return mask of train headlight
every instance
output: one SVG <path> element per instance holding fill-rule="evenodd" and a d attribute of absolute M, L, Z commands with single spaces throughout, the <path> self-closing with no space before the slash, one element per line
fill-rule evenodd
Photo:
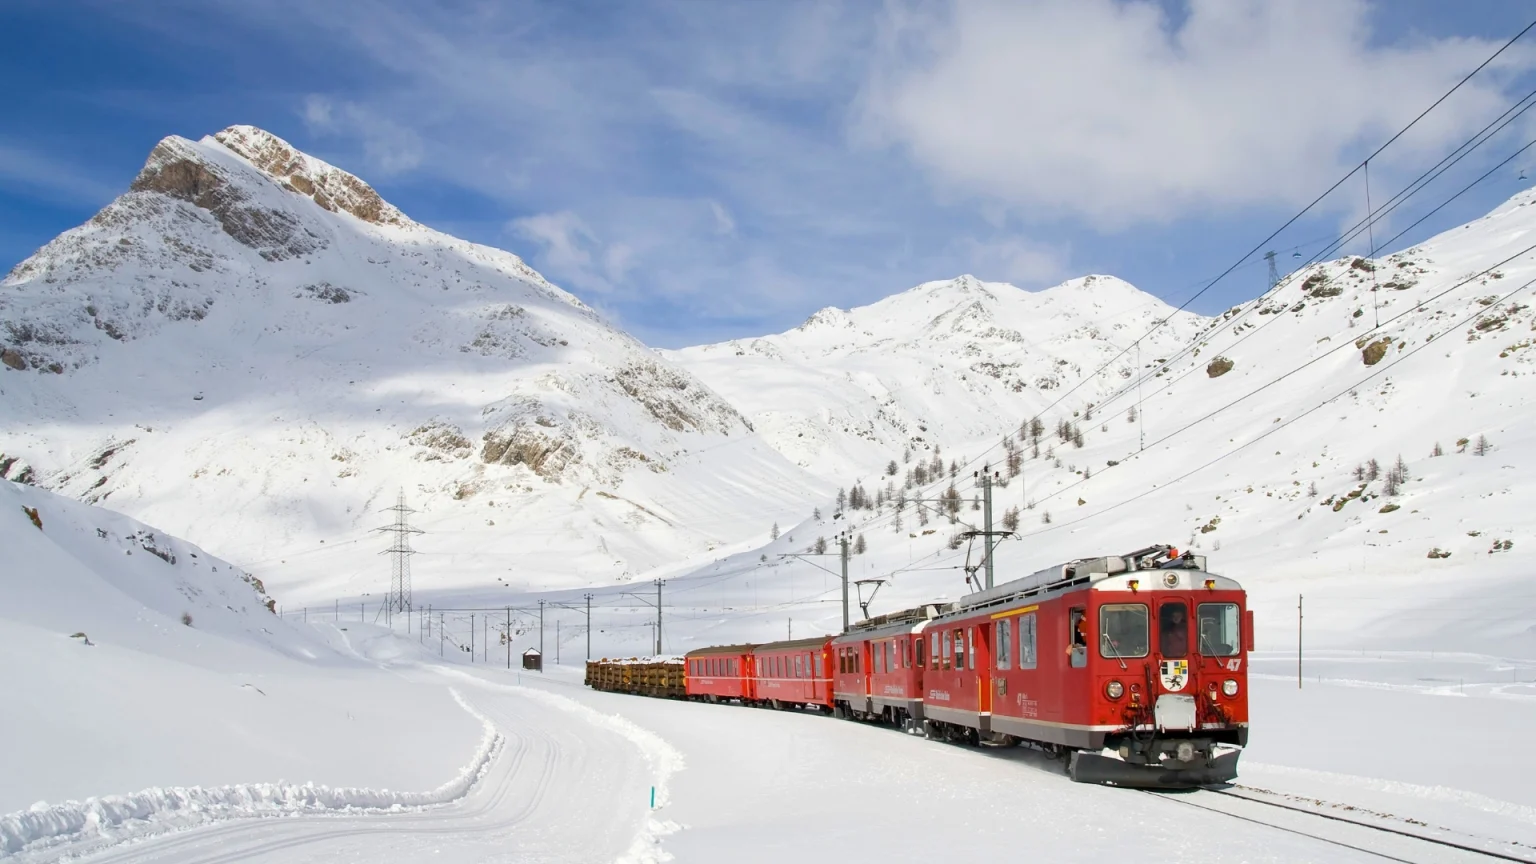
<path fill-rule="evenodd" d="M 1108 683 L 1105 689 L 1106 695 L 1111 699 L 1120 699 L 1124 693 L 1124 685 L 1119 681 L 1115 680 Z"/>
<path fill-rule="evenodd" d="M 1222 686 L 1222 691 L 1226 697 L 1235 697 L 1238 692 L 1238 682 L 1234 679 L 1226 679 Z"/>

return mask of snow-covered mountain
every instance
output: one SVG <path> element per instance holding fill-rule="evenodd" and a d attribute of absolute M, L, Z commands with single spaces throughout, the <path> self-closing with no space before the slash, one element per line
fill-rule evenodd
<path fill-rule="evenodd" d="M 740 408 L 769 442 L 796 463 L 820 475 L 847 479 L 878 471 L 908 448 L 924 451 L 1007 435 L 1105 364 L 1114 361 L 1108 373 L 1089 380 L 1065 403 L 1076 409 L 1110 395 L 1137 371 L 1137 353 L 1123 351 L 1161 320 L 1167 322 L 1140 345 L 1143 365 L 1169 356 L 1198 332 L 1205 318 L 1180 311 L 1112 276 L 1085 276 L 1037 293 L 963 276 L 953 280 L 927 283 L 862 308 L 823 308 L 796 329 L 780 334 L 665 352 Z"/>
<path fill-rule="evenodd" d="M 956 368 L 971 342 L 963 338 L 881 342 L 874 309 L 919 305 L 926 292 L 1004 294 L 1013 290 L 961 282 L 924 287 L 860 311 L 821 313 L 803 329 L 761 340 L 684 350 L 673 355 L 727 395 L 790 456 L 826 471 L 843 464 L 857 467 L 874 507 L 850 510 L 845 520 L 799 523 L 762 551 L 730 558 L 698 572 L 718 585 L 714 602 L 755 612 L 723 622 L 700 641 L 745 641 L 781 633 L 786 613 L 808 631 L 837 629 L 836 593 L 805 593 L 809 568 L 773 557 L 850 526 L 870 550 L 853 564 L 856 578 L 886 578 L 875 612 L 966 593 L 965 568 L 982 560 L 980 543 L 957 535 L 980 522 L 971 473 L 982 459 L 1006 467 L 1006 449 L 1017 451 L 1018 474 L 1004 469 L 996 509 L 1019 520 L 996 554 L 999 582 L 1058 562 L 1167 543 L 1209 554 L 1213 568 L 1245 582 L 1259 616 L 1262 647 L 1274 647 L 1294 633 L 1298 593 L 1305 593 L 1309 629 L 1320 644 L 1386 644 L 1536 656 L 1536 610 L 1527 584 L 1536 540 L 1536 484 L 1526 482 L 1536 464 L 1536 301 L 1536 192 L 1525 191 L 1481 219 L 1375 261 L 1352 256 L 1307 267 L 1286 277 L 1273 293 L 1210 319 L 1169 322 L 1195 338 L 1143 344 L 1143 367 L 1117 361 L 1042 416 L 1040 449 L 1017 435 L 1019 424 L 1054 398 L 1030 379 L 1005 411 L 992 407 L 1010 396 L 1008 383 L 975 372 L 927 377 L 926 368 Z M 955 475 L 881 425 L 880 411 L 943 432 L 943 456 L 972 459 Z M 1113 348 L 1083 341 L 1071 349 L 1091 376 Z M 1162 309 L 1154 307 L 1124 332 L 1103 321 L 1108 340 L 1134 340 Z M 920 515 L 911 500 L 939 498 L 953 484 L 960 496 L 953 517 L 936 504 Z M 793 583 L 797 572 L 800 592 L 768 591 L 774 606 L 760 606 L 758 588 Z M 956 303 L 945 303 L 929 317 L 942 329 Z M 1073 283 L 1018 302 L 1085 290 Z M 858 403 L 856 381 L 869 393 L 893 392 Z M 769 386 L 781 376 L 798 382 L 779 391 Z M 911 334 L 913 315 L 890 331 Z M 893 452 L 898 471 L 881 477 Z"/>
<path fill-rule="evenodd" d="M 271 586 L 302 584 L 323 598 L 381 589 L 387 562 L 374 557 L 382 539 L 369 534 L 402 487 L 432 539 L 420 542 L 418 589 L 494 581 L 515 568 L 516 579 L 579 584 L 624 577 L 763 532 L 774 516 L 802 510 L 819 485 L 758 440 L 738 411 L 688 374 L 615 327 L 507 252 L 462 241 L 413 222 L 362 181 L 254 127 L 234 127 L 196 142 L 174 137 L 160 141 L 125 195 L 16 266 L 0 285 L 0 404 L 0 462 L 5 474 L 143 518 L 261 571 Z"/>

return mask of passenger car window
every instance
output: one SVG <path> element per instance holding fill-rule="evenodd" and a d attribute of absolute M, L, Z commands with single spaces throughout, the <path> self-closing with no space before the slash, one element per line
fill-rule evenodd
<path fill-rule="evenodd" d="M 964 630 L 960 629 L 953 630 L 954 650 L 954 669 L 963 671 L 966 667 Z"/>
<path fill-rule="evenodd" d="M 1113 659 L 1147 657 L 1149 644 L 1147 607 L 1142 604 L 1109 604 L 1100 608 L 1100 653 L 1102 657 Z"/>
<path fill-rule="evenodd" d="M 998 621 L 996 627 L 996 649 L 994 653 L 996 669 L 1009 669 L 1011 664 L 1011 639 L 1013 624 L 1013 618 L 1003 618 Z"/>
<path fill-rule="evenodd" d="M 1019 647 L 1019 669 L 1035 669 L 1037 665 L 1036 613 L 1031 612 L 1020 616 L 1018 625 L 1019 631 L 1018 637 Z"/>
<path fill-rule="evenodd" d="M 1240 625 L 1240 611 L 1236 603 L 1208 603 L 1199 605 L 1198 612 L 1199 653 L 1208 656 L 1233 656 L 1237 654 L 1242 643 Z"/>
<path fill-rule="evenodd" d="M 916 656 L 917 668 L 925 668 L 926 664 L 926 659 L 924 639 L 919 636 L 915 641 L 915 645 L 914 652 Z"/>
<path fill-rule="evenodd" d="M 942 634 L 940 640 L 942 643 L 942 668 L 948 671 L 951 667 L 951 642 L 949 634 Z"/>

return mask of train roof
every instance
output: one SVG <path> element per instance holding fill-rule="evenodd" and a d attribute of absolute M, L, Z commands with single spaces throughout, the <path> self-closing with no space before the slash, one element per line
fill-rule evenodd
<path fill-rule="evenodd" d="M 760 644 L 752 648 L 753 654 L 768 652 L 818 647 L 822 646 L 834 636 L 828 635 L 814 637 Z"/>
<path fill-rule="evenodd" d="M 1172 546 L 1157 545 L 1122 555 L 1113 555 L 1075 560 L 1043 569 L 1029 575 L 968 596 L 955 603 L 943 614 L 947 617 L 1007 603 L 1016 599 L 1038 596 L 1080 586 L 1087 586 L 1116 576 L 1143 571 L 1206 571 L 1207 556 L 1180 552 Z M 1223 578 L 1223 588 L 1240 588 L 1237 582 Z"/>
<path fill-rule="evenodd" d="M 737 656 L 744 655 L 752 652 L 756 645 L 748 643 L 735 645 L 717 646 L 710 646 L 692 650 L 683 655 L 687 657 L 722 655 Z"/>

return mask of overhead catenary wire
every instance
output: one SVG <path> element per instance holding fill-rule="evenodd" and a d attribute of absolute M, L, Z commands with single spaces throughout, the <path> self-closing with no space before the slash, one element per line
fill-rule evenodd
<path fill-rule="evenodd" d="M 1272 425 L 1256 437 L 1197 466 L 1160 485 L 1123 499 L 1091 514 L 1030 532 L 1026 535 L 1026 539 L 1091 520 L 1162 490 L 1195 474 L 1257 443 L 1325 407 L 1355 389 L 1398 365 L 1451 332 L 1479 317 L 1487 307 L 1481 307 L 1474 313 L 1458 320 L 1450 327 L 1400 355 L 1370 374 L 1312 407 L 1280 423 Z M 1496 299 L 1494 305 L 1505 302 L 1516 294 L 1536 284 L 1536 279 L 1532 279 Z M 1525 252 L 1536 250 L 1536 246 L 1531 246 Z"/>
<path fill-rule="evenodd" d="M 1405 134 L 1459 90 L 1536 26 L 1534 19 L 1426 108 L 1315 198 L 1175 309 L 1175 313 L 1182 311 L 1257 253 L 1261 251 L 1274 239 L 1308 213 Z M 1166 323 L 1171 315 L 1158 320 L 1145 334 L 1118 352 L 1091 374 L 1083 378 L 1034 415 L 1038 418 L 1061 404 L 1087 382 L 1095 379 L 1132 349 L 1134 345 L 1149 337 Z M 977 457 L 968 461 L 966 467 L 976 464 L 1001 445 L 994 444 Z"/>
<path fill-rule="evenodd" d="M 1219 406 L 1207 413 L 1166 434 L 1152 443 L 1153 448 L 1192 429 L 1200 427 L 1214 416 L 1239 404 L 1323 360 L 1353 343 L 1344 342 L 1295 367 L 1291 368 L 1277 377 L 1242 395 Z M 1423 310 L 1424 307 L 1494 271 L 1512 261 L 1536 251 L 1536 243 L 1476 273 L 1436 294 L 1417 303 L 1412 307 L 1387 320 L 1387 325 Z M 1080 479 L 1048 494 L 1042 501 L 1047 501 L 1089 481 L 1086 479 Z M 1112 470 L 1119 466 L 1113 466 L 1105 469 L 1101 474 Z M 1283 428 L 1293 421 L 1286 421 L 1277 428 Z M 1026 536 L 1033 536 L 1044 531 L 1035 531 Z M 1335 397 L 1331 397 L 1322 404 L 1330 403 Z M 1482 314 L 1482 307 L 1472 317 Z M 1374 374 L 1361 381 L 1372 379 Z M 1400 357 L 1389 366 L 1404 358 Z M 1415 352 L 1424 346 L 1414 348 Z M 1439 336 L 1431 337 L 1431 342 Z M 1305 413 L 1311 413 L 1315 408 Z M 1132 460 L 1128 459 L 1123 465 Z"/>

